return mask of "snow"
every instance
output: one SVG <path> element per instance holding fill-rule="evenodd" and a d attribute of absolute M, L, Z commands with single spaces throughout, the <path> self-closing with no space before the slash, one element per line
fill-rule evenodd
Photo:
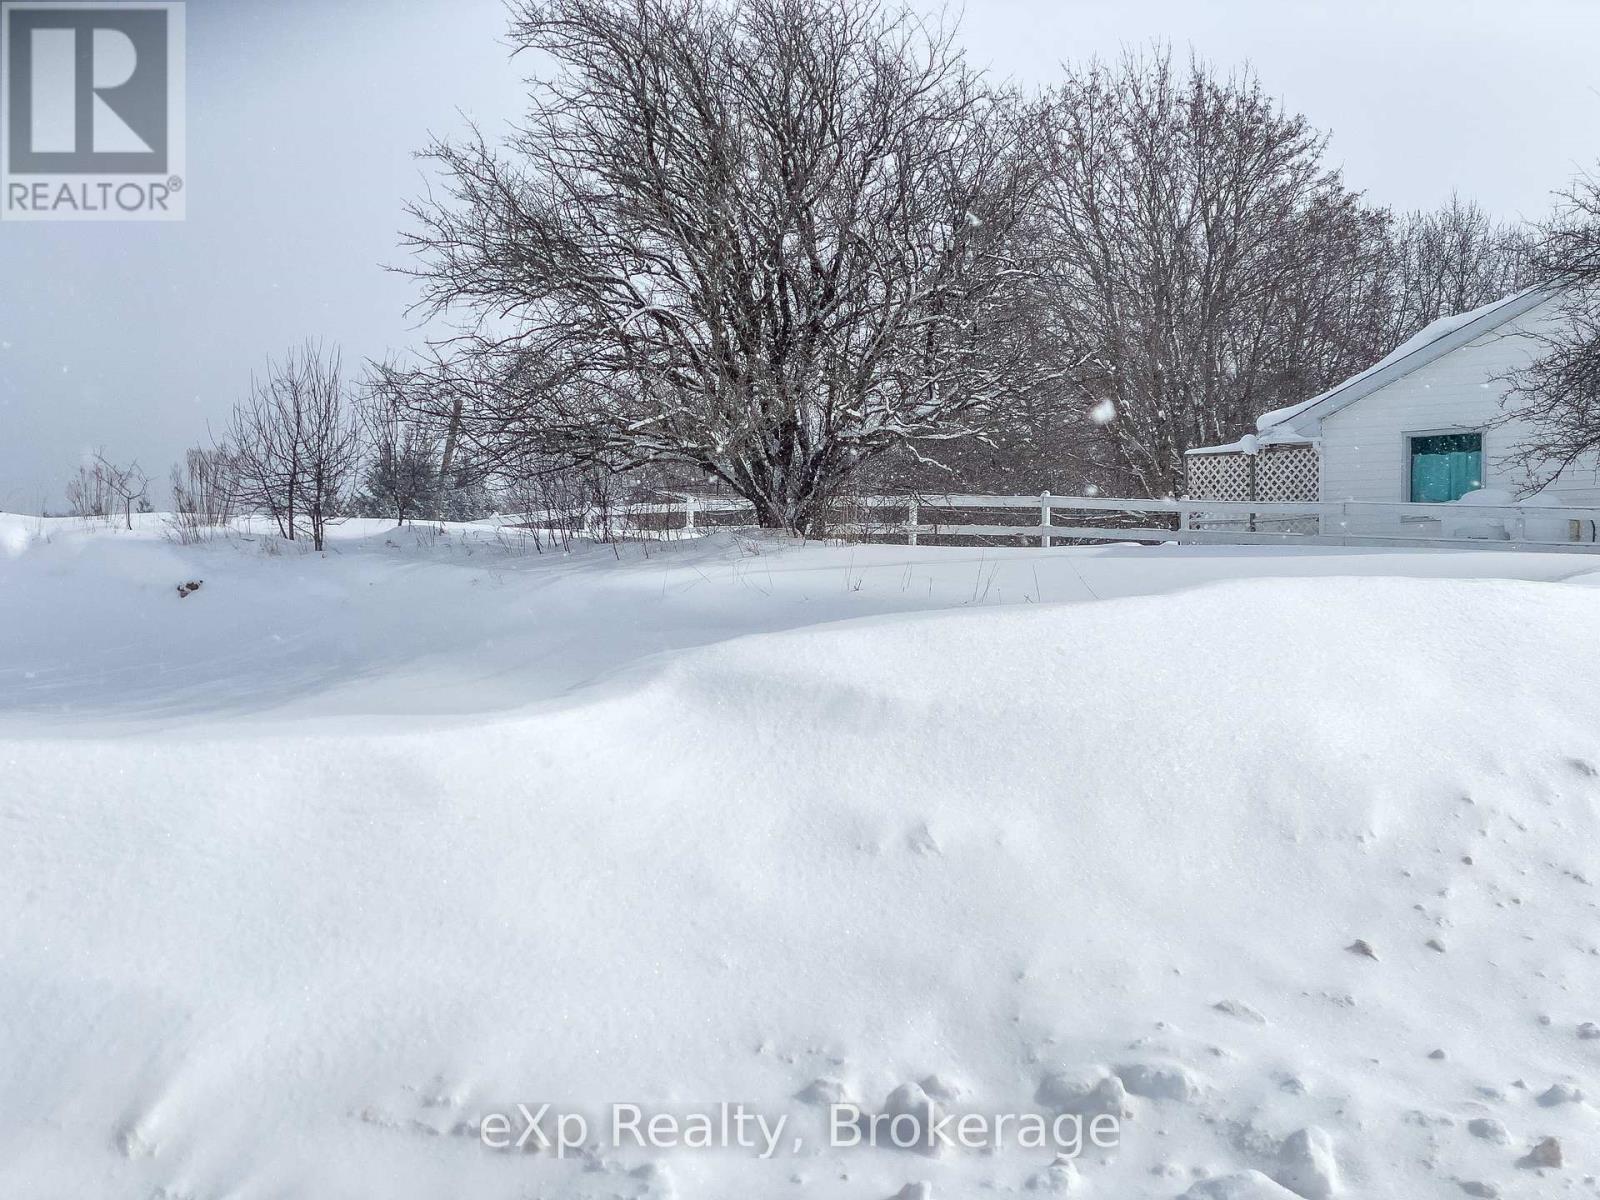
<path fill-rule="evenodd" d="M 1548 541 L 1565 540 L 1571 538 L 1570 519 L 1567 515 L 1539 517 L 1540 510 L 1565 507 L 1571 500 L 1549 491 L 1522 496 L 1502 488 L 1484 487 L 1468 492 L 1453 502 L 1451 506 L 1466 509 L 1501 507 L 1527 511 L 1527 516 L 1516 517 L 1500 514 L 1475 518 L 1448 518 L 1441 521 L 1441 534 L 1446 537 L 1506 540 L 1516 536 Z"/>
<path fill-rule="evenodd" d="M 540 556 L 505 530 L 344 525 L 326 556 L 259 536 L 179 548 L 158 535 L 2 516 L 0 520 L 0 1195 L 206 1199 L 237 1196 L 950 1196 L 1046 1189 L 1100 1196 L 1459 1196 L 1466 1180 L 1514 1198 L 1550 1195 L 1598 1170 L 1594 1107 L 1600 953 L 1594 885 L 1600 794 L 1600 660 L 1592 563 L 1560 554 L 1229 548 L 970 549 L 807 546 L 735 537 Z M 733 1101 L 787 1124 L 778 1153 L 598 1146 L 578 1156 L 489 1150 L 474 1133 L 481 1117 L 544 1103 L 593 1115 L 620 1101 L 679 1114 Z M 828 1148 L 825 1103 L 843 1096 L 876 1111 L 1123 1110 L 1121 1144 L 1058 1167 L 1051 1152 Z M 1517 1166 L 1546 1138 L 1559 1138 L 1563 1167 Z"/>
<path fill-rule="evenodd" d="M 1257 434 L 1247 434 L 1232 442 L 1213 446 L 1195 447 L 1185 451 L 1186 455 L 1230 453 L 1257 454 L 1263 446 L 1292 445 L 1310 445 L 1315 440 L 1284 428 L 1269 428 Z"/>

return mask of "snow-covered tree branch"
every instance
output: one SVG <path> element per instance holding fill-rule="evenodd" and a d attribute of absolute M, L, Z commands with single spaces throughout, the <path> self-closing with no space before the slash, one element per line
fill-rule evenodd
<path fill-rule="evenodd" d="M 692 465 L 752 501 L 765 526 L 810 530 L 830 495 L 865 461 L 908 440 L 949 438 L 970 429 L 1016 367 L 997 319 L 1021 274 L 1015 231 L 1030 196 L 1028 157 L 1019 153 L 1019 106 L 970 71 L 946 31 L 859 0 L 756 0 L 730 7 L 707 0 L 551 0 L 516 7 L 514 43 L 554 61 L 560 70 L 535 85 L 527 123 L 501 148 L 478 138 L 430 147 L 446 192 L 413 205 L 410 237 L 426 309 L 459 318 L 467 330 L 449 361 L 474 381 L 466 422 L 497 457 L 536 451 L 619 469 L 660 462 Z"/>

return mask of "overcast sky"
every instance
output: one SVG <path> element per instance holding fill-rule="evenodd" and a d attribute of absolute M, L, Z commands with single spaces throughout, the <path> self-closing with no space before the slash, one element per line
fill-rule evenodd
<path fill-rule="evenodd" d="M 404 314 L 412 287 L 382 267 L 396 262 L 402 203 L 420 189 L 412 153 L 430 133 L 461 129 L 463 113 L 491 126 L 518 114 L 521 67 L 508 61 L 501 0 L 191 0 L 188 6 L 188 220 L 174 224 L 0 223 L 0 509 L 28 511 L 60 503 L 63 480 L 96 444 L 161 479 L 185 446 L 204 441 L 265 358 L 312 334 L 342 345 L 349 362 L 403 348 L 414 338 Z M 1300 3 L 1293 0 L 970 0 L 962 19 L 963 39 L 975 61 L 1023 84 L 1048 82 L 1060 63 L 1164 38 L 1226 66 L 1250 60 L 1270 90 L 1332 135 L 1331 158 L 1372 201 L 1400 208 L 1435 206 L 1456 190 L 1505 216 L 1539 216 L 1551 190 L 1600 157 L 1600 8 L 1591 0 L 1388 0 L 1384 3 Z"/>

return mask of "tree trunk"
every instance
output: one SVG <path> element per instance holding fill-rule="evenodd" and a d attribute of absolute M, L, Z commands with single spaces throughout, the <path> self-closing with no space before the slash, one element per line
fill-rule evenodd
<path fill-rule="evenodd" d="M 786 530 L 793 532 L 801 532 L 794 525 L 790 507 L 782 500 L 758 493 L 748 497 L 754 507 L 758 523 L 762 528 Z"/>
<path fill-rule="evenodd" d="M 446 433 L 439 469 L 441 480 L 448 477 L 453 465 L 463 413 L 463 398 L 458 394 L 454 399 Z"/>
<path fill-rule="evenodd" d="M 748 489 L 740 489 L 743 495 L 754 507 L 758 523 L 762 528 L 786 531 L 797 536 L 816 536 L 821 530 L 823 512 L 820 492 L 814 487 L 805 489 L 801 495 L 786 494 L 781 484 L 774 480 L 765 480 Z"/>

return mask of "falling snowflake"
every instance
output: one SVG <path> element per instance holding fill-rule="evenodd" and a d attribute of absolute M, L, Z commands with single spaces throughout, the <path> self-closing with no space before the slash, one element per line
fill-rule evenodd
<path fill-rule="evenodd" d="M 1114 420 L 1116 416 L 1116 406 L 1109 398 L 1098 403 L 1090 410 L 1089 417 L 1095 424 L 1104 425 Z"/>

